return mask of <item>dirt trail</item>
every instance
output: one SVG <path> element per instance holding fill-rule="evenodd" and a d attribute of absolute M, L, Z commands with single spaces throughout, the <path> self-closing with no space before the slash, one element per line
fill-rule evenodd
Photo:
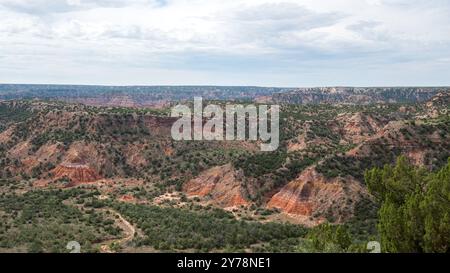
<path fill-rule="evenodd" d="M 100 251 L 103 253 L 114 253 L 115 251 L 111 249 L 110 245 L 115 244 L 113 245 L 123 246 L 134 239 L 136 232 L 136 231 L 132 224 L 130 223 L 125 219 L 124 219 L 122 215 L 117 212 L 113 210 L 109 210 L 110 212 L 118 217 L 118 225 L 123 231 L 125 235 L 124 237 L 120 239 L 110 240 L 103 242 L 100 247 Z"/>

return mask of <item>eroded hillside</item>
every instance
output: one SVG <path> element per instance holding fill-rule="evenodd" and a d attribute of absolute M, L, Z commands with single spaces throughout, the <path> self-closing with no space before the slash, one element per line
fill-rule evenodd
<path fill-rule="evenodd" d="M 130 211 L 146 211 L 146 206 L 154 206 L 178 215 L 170 209 L 193 211 L 217 209 L 225 209 L 227 217 L 245 222 L 270 223 L 289 222 L 310 227 L 327 222 L 352 225 L 373 231 L 377 204 L 364 183 L 364 172 L 368 169 L 394 163 L 398 156 L 405 155 L 414 165 L 436 170 L 443 166 L 450 155 L 450 142 L 449 93 L 443 92 L 422 103 L 353 105 L 343 104 L 323 104 L 313 105 L 282 104 L 280 120 L 280 148 L 274 152 L 259 152 L 258 143 L 247 141 L 218 142 L 214 141 L 174 141 L 169 133 L 175 119 L 168 117 L 168 108 L 157 108 L 96 106 L 48 101 L 0 101 L 0 190 L 5 193 L 20 195 L 37 190 L 83 189 L 97 193 L 84 201 L 72 201 L 80 208 L 91 207 L 97 210 L 107 205 L 130 214 L 130 218 L 140 222 L 141 234 L 151 234 Z M 118 232 L 109 230 L 110 238 Z M 427 92 L 421 99 L 429 97 Z"/>

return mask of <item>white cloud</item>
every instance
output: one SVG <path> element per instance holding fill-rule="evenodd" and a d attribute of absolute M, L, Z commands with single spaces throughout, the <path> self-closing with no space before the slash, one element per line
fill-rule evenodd
<path fill-rule="evenodd" d="M 387 71 L 414 66 L 418 68 L 401 76 L 401 81 L 415 81 L 421 79 L 426 85 L 436 81 L 437 75 L 444 75 L 437 85 L 449 80 L 441 70 L 449 63 L 444 61 L 450 54 L 450 4 L 443 0 L 428 1 L 422 0 L 250 0 L 223 1 L 219 0 L 94 0 L 0 0 L 0 81 L 30 81 L 47 82 L 64 70 L 85 75 L 85 83 L 97 83 L 94 75 L 88 78 L 82 70 L 91 67 L 105 79 L 111 71 L 124 75 L 129 75 L 129 81 L 120 83 L 191 83 L 195 82 L 231 84 L 237 83 L 277 85 L 327 85 L 338 81 L 355 82 L 354 77 L 363 71 L 367 72 L 366 81 L 371 77 L 382 83 Z M 22 78 L 15 72 L 22 66 L 28 66 L 27 72 Z M 79 76 L 69 77 L 65 72 L 62 81 L 81 81 Z M 42 69 L 42 65 L 49 67 L 47 71 L 41 71 L 38 78 L 33 70 Z M 117 83 L 115 74 L 110 74 L 111 84 Z M 179 76 L 170 82 L 170 71 Z M 147 68 L 149 72 L 148 80 L 142 76 Z M 424 67 L 422 78 L 415 75 L 420 73 L 420 67 Z M 299 77 L 300 72 L 311 77 Z M 141 72 L 134 73 L 137 66 Z M 342 75 L 337 79 L 331 75 Z M 157 70 L 157 76 L 150 73 Z M 161 73 L 169 73 L 162 78 Z"/>

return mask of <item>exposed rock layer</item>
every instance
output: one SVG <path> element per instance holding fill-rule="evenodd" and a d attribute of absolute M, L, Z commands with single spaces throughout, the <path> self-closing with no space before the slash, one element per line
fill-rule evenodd
<path fill-rule="evenodd" d="M 341 222 L 353 215 L 354 205 L 359 198 L 363 195 L 367 195 L 366 191 L 361 184 L 352 178 L 339 178 L 327 179 L 316 171 L 313 166 L 306 170 L 296 179 L 285 186 L 276 194 L 271 198 L 267 205 L 268 208 L 277 208 L 286 213 L 305 216 L 325 215 L 334 216 L 337 222 Z"/>
<path fill-rule="evenodd" d="M 94 182 L 103 178 L 92 168 L 86 165 L 79 165 L 73 164 L 71 165 L 62 165 L 58 166 L 52 171 L 55 179 L 61 179 L 65 178 L 69 179 L 71 185 L 75 185 Z"/>
<path fill-rule="evenodd" d="M 239 180 L 240 174 L 229 164 L 226 165 L 212 168 L 202 173 L 197 177 L 184 184 L 183 191 L 187 193 L 188 196 L 196 196 L 201 197 L 204 201 L 209 201 L 225 208 L 243 205 L 248 205 L 248 201 L 244 199 L 243 189 Z"/>

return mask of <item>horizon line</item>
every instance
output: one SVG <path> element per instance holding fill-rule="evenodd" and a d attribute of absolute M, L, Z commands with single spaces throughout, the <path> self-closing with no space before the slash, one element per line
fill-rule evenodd
<path fill-rule="evenodd" d="M 47 86 L 73 86 L 96 87 L 242 87 L 265 88 L 288 89 L 317 88 L 450 88 L 450 85 L 384 85 L 374 86 L 366 85 L 368 86 L 352 85 L 334 85 L 312 86 L 275 86 L 253 85 L 230 85 L 208 84 L 172 84 L 174 85 L 166 84 L 151 84 L 147 85 L 143 84 L 127 84 L 123 85 L 119 84 L 89 84 L 61 83 L 6 83 L 0 82 L 0 86 L 5 85 L 24 85 Z"/>

